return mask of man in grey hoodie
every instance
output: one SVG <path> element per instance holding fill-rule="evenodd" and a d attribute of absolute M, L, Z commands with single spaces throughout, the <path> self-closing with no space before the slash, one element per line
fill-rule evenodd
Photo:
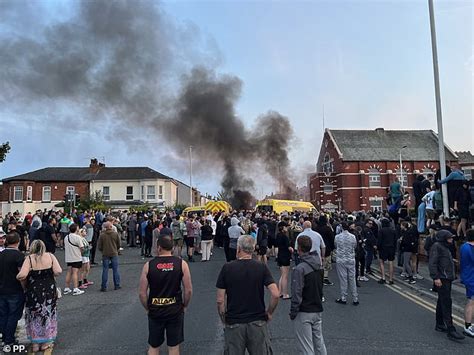
<path fill-rule="evenodd" d="M 324 270 L 321 265 L 318 255 L 310 253 L 312 246 L 312 241 L 309 236 L 303 235 L 298 238 L 298 254 L 301 262 L 293 269 L 291 286 L 292 294 L 290 313 L 290 318 L 293 322 L 298 345 L 300 353 L 307 355 L 314 354 L 326 355 L 327 354 L 322 333 L 322 303 Z"/>
<path fill-rule="evenodd" d="M 229 239 L 230 239 L 229 245 L 230 261 L 235 260 L 236 260 L 237 244 L 238 239 L 240 236 L 245 234 L 245 232 L 242 227 L 239 226 L 240 220 L 234 216 L 234 217 L 231 218 L 231 227 L 228 228 Z"/>
<path fill-rule="evenodd" d="M 430 275 L 434 281 L 438 296 L 436 312 L 436 323 L 435 330 L 441 332 L 447 332 L 448 339 L 455 340 L 465 339 L 463 335 L 458 333 L 453 325 L 452 314 L 452 305 L 451 290 L 452 282 L 455 278 L 455 273 L 454 264 L 451 252 L 448 246 L 453 243 L 453 234 L 446 230 L 439 230 L 436 235 L 436 241 L 431 247 L 429 257 L 429 267 Z"/>

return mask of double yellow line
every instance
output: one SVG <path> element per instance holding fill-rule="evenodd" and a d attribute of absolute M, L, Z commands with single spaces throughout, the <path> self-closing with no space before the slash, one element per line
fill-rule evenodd
<path fill-rule="evenodd" d="M 390 289 L 405 298 L 432 312 L 432 313 L 436 313 L 436 304 L 430 302 L 425 300 L 409 291 L 401 288 L 400 286 L 394 285 L 385 284 L 384 286 Z M 464 319 L 458 316 L 453 314 L 453 323 L 464 328 Z M 376 281 L 380 280 L 371 275 L 365 275 Z"/>

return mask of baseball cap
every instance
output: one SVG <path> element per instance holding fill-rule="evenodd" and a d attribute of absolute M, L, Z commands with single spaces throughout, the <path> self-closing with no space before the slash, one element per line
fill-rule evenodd
<path fill-rule="evenodd" d="M 4 232 L 2 227 L 0 225 L 0 236 L 6 235 L 6 233 Z"/>

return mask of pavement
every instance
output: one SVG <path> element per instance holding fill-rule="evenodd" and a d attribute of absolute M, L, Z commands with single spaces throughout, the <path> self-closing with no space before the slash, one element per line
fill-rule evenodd
<path fill-rule="evenodd" d="M 445 334 L 434 331 L 436 295 L 428 292 L 432 280 L 423 280 L 414 285 L 409 285 L 398 278 L 393 286 L 376 284 L 377 276 L 359 287 L 360 305 L 355 307 L 349 301 L 347 305 L 338 305 L 333 301 L 339 297 L 337 277 L 334 269 L 329 276 L 336 285 L 324 287 L 325 298 L 323 318 L 323 333 L 329 354 L 458 354 L 474 355 L 474 339 L 468 338 L 460 342 L 449 341 Z M 102 266 L 93 267 L 89 279 L 96 283 L 79 296 L 66 295 L 58 302 L 59 332 L 54 354 L 145 354 L 147 349 L 147 317 L 139 301 L 137 292 L 140 272 L 145 261 L 139 255 L 139 250 L 126 248 L 120 258 L 120 268 L 122 289 L 113 291 L 111 270 L 109 278 L 109 292 L 99 293 Z M 215 248 L 212 260 L 206 263 L 196 262 L 190 264 L 194 291 L 193 298 L 185 317 L 185 341 L 182 345 L 182 354 L 223 354 L 223 329 L 216 311 L 215 294 L 215 284 L 219 271 L 225 260 L 223 250 Z M 290 301 L 280 301 L 273 319 L 269 324 L 274 354 L 296 354 L 296 343 L 291 322 L 288 316 Z M 453 291 L 456 306 L 461 310 L 466 300 L 459 291 Z M 269 266 L 276 281 L 280 276 L 274 259 L 270 259 Z M 58 250 L 57 257 L 64 266 L 64 253 Z M 65 272 L 57 280 L 63 289 Z M 457 312 L 454 318 L 459 326 L 462 320 Z"/>

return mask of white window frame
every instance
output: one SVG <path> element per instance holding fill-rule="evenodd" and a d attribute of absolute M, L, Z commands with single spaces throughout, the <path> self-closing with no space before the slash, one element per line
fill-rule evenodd
<path fill-rule="evenodd" d="M 473 177 L 474 171 L 474 167 L 470 166 L 466 167 L 463 167 L 462 170 L 466 179 L 469 180 L 471 180 Z"/>
<path fill-rule="evenodd" d="M 110 186 L 102 186 L 102 196 L 104 201 L 109 201 L 110 199 Z M 105 190 L 106 188 L 108 191 L 108 192 L 106 195 Z"/>
<path fill-rule="evenodd" d="M 145 186 L 143 185 L 141 185 L 141 192 L 140 197 L 141 195 L 141 201 L 144 201 L 145 199 Z"/>
<path fill-rule="evenodd" d="M 164 186 L 160 185 L 159 186 L 158 198 L 161 200 L 163 200 L 163 187 Z"/>
<path fill-rule="evenodd" d="M 323 160 L 322 167 L 323 173 L 330 174 L 334 172 L 334 168 L 333 164 L 334 160 L 333 160 L 328 152 L 326 152 L 326 153 Z"/>
<path fill-rule="evenodd" d="M 323 192 L 326 194 L 330 194 L 334 192 L 334 186 L 329 182 L 325 182 L 323 185 Z M 330 191 L 329 189 L 330 186 Z"/>
<path fill-rule="evenodd" d="M 381 187 L 381 175 L 379 171 L 374 169 L 370 169 L 369 172 L 369 187 Z"/>
<path fill-rule="evenodd" d="M 146 188 L 146 200 L 155 200 L 156 198 L 156 186 L 154 185 L 147 185 Z"/>
<path fill-rule="evenodd" d="M 382 211 L 383 207 L 383 200 L 381 199 L 371 199 L 369 200 L 370 208 L 373 211 Z"/>
<path fill-rule="evenodd" d="M 51 186 L 43 186 L 42 189 L 42 202 L 51 202 Z M 47 192 L 48 194 L 49 192 L 49 197 L 47 200 L 45 197 Z"/>
<path fill-rule="evenodd" d="M 75 186 L 67 186 L 66 189 L 66 195 L 71 196 L 75 196 Z"/>
<path fill-rule="evenodd" d="M 395 174 L 399 179 L 400 181 L 401 186 L 405 188 L 408 187 L 408 173 L 406 169 L 402 169 L 402 172 L 400 172 L 400 169 L 396 169 Z"/>
<path fill-rule="evenodd" d="M 28 202 L 32 202 L 33 200 L 33 186 L 29 185 L 27 186 L 26 201 Z"/>
<path fill-rule="evenodd" d="M 126 186 L 126 198 L 125 198 L 127 201 L 132 200 L 134 199 L 134 195 L 133 186 Z M 128 189 L 131 188 L 132 193 L 128 193 Z"/>
<path fill-rule="evenodd" d="M 19 202 L 23 201 L 23 186 L 14 186 L 13 195 L 13 201 L 15 202 Z M 22 196 L 19 198 L 17 198 L 17 194 Z"/>

